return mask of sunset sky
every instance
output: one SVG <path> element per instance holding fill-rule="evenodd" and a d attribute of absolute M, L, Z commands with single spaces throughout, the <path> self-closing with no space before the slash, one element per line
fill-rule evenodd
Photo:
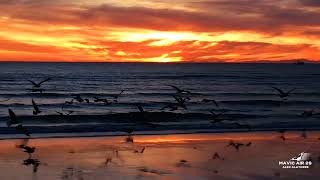
<path fill-rule="evenodd" d="M 320 0 L 67 0 L 0 0 L 0 61 L 92 61 L 113 62 L 218 62 L 222 61 L 233 62 L 267 60 L 286 60 L 302 58 L 312 60 L 320 60 Z"/>

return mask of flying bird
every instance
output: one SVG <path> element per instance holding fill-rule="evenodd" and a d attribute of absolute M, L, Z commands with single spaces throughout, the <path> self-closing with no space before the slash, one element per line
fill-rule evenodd
<path fill-rule="evenodd" d="M 220 156 L 217 152 L 215 152 L 212 157 L 213 160 L 218 159 L 224 160 L 224 158 Z"/>
<path fill-rule="evenodd" d="M 139 151 L 140 150 L 135 150 L 134 153 L 140 153 L 140 154 L 144 153 L 145 149 L 145 147 L 144 147 Z"/>
<path fill-rule="evenodd" d="M 112 101 L 117 102 L 118 102 L 118 99 L 120 96 L 121 95 L 126 91 L 124 90 L 120 90 L 122 91 L 118 94 L 113 95 L 114 100 Z"/>
<path fill-rule="evenodd" d="M 35 82 L 31 80 L 28 80 L 29 82 L 33 84 L 33 88 L 40 88 L 43 83 L 48 81 L 52 79 L 50 78 L 48 78 L 38 83 Z"/>
<path fill-rule="evenodd" d="M 112 104 L 108 99 L 104 98 L 102 98 L 94 97 L 94 102 L 98 103 L 101 102 L 105 104 L 105 105 L 109 105 Z"/>
<path fill-rule="evenodd" d="M 211 123 L 213 123 L 213 124 L 221 122 L 226 120 L 227 119 L 223 118 L 224 114 L 224 111 L 222 112 L 217 113 L 213 110 L 208 111 L 210 112 L 212 119 Z"/>
<path fill-rule="evenodd" d="M 277 91 L 278 91 L 278 96 L 283 99 L 287 99 L 285 98 L 289 97 L 290 94 L 295 90 L 297 89 L 295 88 L 294 88 L 288 91 L 284 91 L 276 87 L 271 87 L 274 89 Z"/>
<path fill-rule="evenodd" d="M 136 104 L 136 106 L 138 109 L 140 113 L 145 113 L 146 112 L 142 106 L 138 104 Z"/>
<path fill-rule="evenodd" d="M 55 112 L 62 116 L 68 116 L 74 113 L 76 111 L 68 110 L 67 109 L 66 113 L 57 111 Z"/>
<path fill-rule="evenodd" d="M 200 102 L 206 103 L 214 103 L 216 107 L 219 107 L 219 105 L 217 101 L 212 99 L 202 99 L 203 100 Z"/>
<path fill-rule="evenodd" d="M 8 109 L 9 115 L 9 119 L 7 121 L 7 126 L 10 127 L 13 125 L 19 125 L 20 123 L 17 119 L 17 118 L 14 112 L 10 109 Z"/>
<path fill-rule="evenodd" d="M 80 103 L 84 102 L 84 99 L 79 95 L 75 95 L 73 99 Z"/>
<path fill-rule="evenodd" d="M 174 96 L 173 96 L 177 103 L 177 106 L 179 106 L 186 110 L 187 110 L 186 104 L 185 104 L 187 101 L 187 99 L 182 97 Z"/>
<path fill-rule="evenodd" d="M 305 110 L 305 111 L 301 113 L 301 116 L 305 118 L 309 118 L 317 115 L 320 115 L 320 113 L 317 112 L 313 109 L 309 110 Z"/>
<path fill-rule="evenodd" d="M 33 115 L 37 115 L 41 113 L 42 111 L 41 112 L 38 106 L 32 98 L 32 103 L 34 110 L 33 111 Z"/>
<path fill-rule="evenodd" d="M 6 123 L 7 123 L 8 128 L 9 127 L 12 127 L 17 128 L 15 129 L 25 134 L 26 136 L 30 136 L 30 133 L 27 128 L 26 128 L 21 124 L 22 123 L 18 121 L 16 116 L 14 112 L 10 109 L 8 109 L 9 114 L 9 118 Z"/>
<path fill-rule="evenodd" d="M 245 128 L 249 130 L 247 131 L 251 131 L 252 127 L 250 125 L 246 124 L 241 124 L 237 122 L 233 123 L 231 124 L 233 124 L 238 128 Z"/>
<path fill-rule="evenodd" d="M 169 109 L 170 111 L 174 111 L 178 110 L 179 107 L 175 104 L 177 103 L 168 103 L 168 104 L 160 109 L 161 110 Z"/>
<path fill-rule="evenodd" d="M 227 147 L 230 146 L 234 147 L 236 150 L 237 151 L 239 151 L 239 148 L 242 146 L 248 147 L 251 146 L 252 142 L 246 143 L 247 144 L 242 143 L 238 143 L 231 140 L 227 146 Z"/>
<path fill-rule="evenodd" d="M 281 135 L 278 137 L 284 141 L 286 140 L 285 133 L 286 131 L 283 129 L 282 129 L 278 131 Z"/>
<path fill-rule="evenodd" d="M 176 90 L 178 94 L 179 93 L 181 94 L 184 93 L 191 94 L 191 92 L 187 90 L 181 89 L 176 86 L 172 85 L 167 85 L 169 86 Z"/>

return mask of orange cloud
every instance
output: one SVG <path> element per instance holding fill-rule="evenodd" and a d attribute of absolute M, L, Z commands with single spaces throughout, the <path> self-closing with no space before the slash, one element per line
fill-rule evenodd
<path fill-rule="evenodd" d="M 34 61 L 102 61 L 159 62 L 206 62 L 225 61 L 232 62 L 270 60 L 284 60 L 301 58 L 315 60 L 320 59 L 320 20 L 319 4 L 315 1 L 309 0 L 282 1 L 272 0 L 255 1 L 251 0 L 204 0 L 196 1 L 165 0 L 157 1 L 147 0 L 135 1 L 131 0 L 119 1 L 112 0 L 107 2 L 99 0 L 90 1 L 78 0 L 65 1 L 33 0 L 2 0 L 0 4 L 0 60 L 5 61 L 11 60 Z"/>

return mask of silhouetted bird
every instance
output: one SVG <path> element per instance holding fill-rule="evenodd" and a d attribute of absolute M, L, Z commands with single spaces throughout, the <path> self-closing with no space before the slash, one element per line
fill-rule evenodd
<path fill-rule="evenodd" d="M 208 99 L 204 99 L 200 102 L 207 103 L 214 103 L 218 108 L 219 106 L 219 105 L 217 101 L 216 100 Z"/>
<path fill-rule="evenodd" d="M 69 105 L 73 104 L 74 99 L 73 99 L 69 101 L 65 101 L 65 104 Z"/>
<path fill-rule="evenodd" d="M 145 149 L 145 147 L 144 147 L 139 151 L 140 150 L 135 150 L 134 153 L 142 153 L 140 154 L 144 153 Z"/>
<path fill-rule="evenodd" d="M 292 90 L 286 91 L 286 92 L 276 87 L 271 87 L 274 89 L 278 91 L 278 96 L 283 99 L 286 99 L 295 89 L 296 91 L 296 88 L 290 89 Z"/>
<path fill-rule="evenodd" d="M 79 95 L 75 95 L 73 99 L 80 103 L 84 102 L 84 99 Z"/>
<path fill-rule="evenodd" d="M 161 110 L 169 109 L 170 111 L 174 111 L 178 110 L 179 107 L 178 107 L 176 103 L 168 103 L 168 104 L 160 109 Z"/>
<path fill-rule="evenodd" d="M 134 140 L 132 136 L 127 136 L 129 137 L 126 137 L 125 141 L 128 143 L 134 143 Z"/>
<path fill-rule="evenodd" d="M 286 140 L 285 134 L 284 134 L 286 131 L 282 129 L 278 131 L 281 135 L 278 137 L 284 141 Z"/>
<path fill-rule="evenodd" d="M 224 112 L 221 112 L 217 113 L 213 110 L 208 111 L 212 114 L 211 115 L 212 121 L 211 121 L 213 124 L 221 122 L 227 119 L 223 118 Z"/>
<path fill-rule="evenodd" d="M 18 121 L 14 112 L 10 109 L 8 109 L 9 114 L 9 118 L 6 123 L 7 123 L 7 126 L 10 127 L 15 127 L 16 129 L 17 130 L 23 133 L 27 136 L 30 136 L 30 132 Z"/>
<path fill-rule="evenodd" d="M 177 106 L 179 106 L 186 110 L 187 110 L 186 104 L 185 104 L 187 101 L 187 99 L 182 97 L 174 96 L 173 96 L 177 103 Z"/>
<path fill-rule="evenodd" d="M 50 78 L 48 78 L 38 83 L 35 82 L 31 80 L 28 80 L 29 82 L 33 84 L 33 88 L 40 88 L 43 83 L 48 81 L 52 79 Z"/>
<path fill-rule="evenodd" d="M 233 147 L 238 151 L 240 150 L 238 149 L 242 146 L 246 146 L 247 147 L 251 145 L 253 143 L 250 142 L 246 144 L 242 143 L 237 143 L 231 140 L 227 146 L 232 146 Z"/>
<path fill-rule="evenodd" d="M 10 109 L 8 109 L 9 115 L 9 119 L 7 121 L 7 126 L 10 127 L 13 125 L 17 125 L 21 123 L 17 120 L 15 113 Z"/>
<path fill-rule="evenodd" d="M 183 89 L 181 89 L 176 86 L 172 85 L 167 85 L 173 88 L 178 92 L 176 93 L 184 93 L 191 94 L 191 92 Z"/>
<path fill-rule="evenodd" d="M 105 104 L 105 105 L 109 105 L 112 104 L 108 99 L 104 98 L 102 98 L 94 97 L 94 102 L 98 103 L 101 102 Z"/>
<path fill-rule="evenodd" d="M 33 115 L 37 115 L 41 113 L 41 112 L 38 106 L 32 98 L 32 103 L 34 110 L 33 111 Z"/>
<path fill-rule="evenodd" d="M 238 128 L 245 128 L 249 130 L 247 131 L 251 131 L 252 127 L 250 125 L 246 124 L 241 124 L 237 122 L 233 123 L 231 124 L 233 124 Z"/>
<path fill-rule="evenodd" d="M 26 135 L 26 136 L 30 136 L 31 134 L 27 128 L 20 124 L 19 125 L 15 127 L 17 131 L 19 131 Z"/>
<path fill-rule="evenodd" d="M 88 105 L 90 102 L 91 101 L 87 98 L 85 98 L 84 100 Z"/>
<path fill-rule="evenodd" d="M 138 104 L 136 104 L 136 106 L 138 109 L 140 113 L 145 113 L 146 112 L 142 106 Z"/>
<path fill-rule="evenodd" d="M 67 113 L 56 111 L 55 112 L 62 116 L 68 116 L 74 113 L 76 111 L 68 110 L 65 112 Z"/>
<path fill-rule="evenodd" d="M 311 110 L 305 110 L 302 114 L 301 112 L 301 116 L 305 118 L 309 118 L 315 116 L 315 115 L 319 115 L 320 113 L 318 113 L 314 110 L 313 109 Z"/>
<path fill-rule="evenodd" d="M 218 159 L 224 160 L 224 158 L 223 158 L 216 152 L 215 152 L 212 157 L 213 160 Z"/>
<path fill-rule="evenodd" d="M 30 165 L 34 166 L 33 167 L 33 172 L 37 172 L 38 168 L 40 164 L 40 161 L 36 159 L 29 158 L 23 161 L 23 165 L 29 166 Z"/>
<path fill-rule="evenodd" d="M 250 142 L 244 145 L 246 145 L 248 147 L 252 145 L 252 142 Z"/>
<path fill-rule="evenodd" d="M 116 102 L 118 102 L 118 98 L 121 97 L 119 96 L 123 94 L 125 90 L 120 90 L 122 91 L 118 94 L 112 95 L 114 99 L 113 101 Z"/>

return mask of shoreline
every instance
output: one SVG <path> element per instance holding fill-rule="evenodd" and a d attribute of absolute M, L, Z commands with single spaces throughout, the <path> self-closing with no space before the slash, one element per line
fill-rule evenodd
<path fill-rule="evenodd" d="M 320 133 L 320 129 L 316 128 L 312 129 L 286 129 L 281 128 L 277 129 L 271 129 L 269 130 L 267 129 L 255 131 L 240 130 L 242 129 L 236 130 L 227 130 L 229 131 L 221 130 L 219 131 L 215 130 L 209 131 L 211 130 L 201 130 L 181 131 L 178 130 L 174 131 L 147 131 L 139 133 L 138 132 L 134 132 L 130 134 L 132 136 L 148 136 L 165 135 L 163 136 L 170 135 L 182 135 L 205 134 L 210 134 L 215 135 L 222 134 L 245 133 L 277 133 L 279 134 L 278 130 L 284 130 L 288 133 L 297 133 L 306 130 L 306 133 Z M 120 132 L 90 132 L 86 133 L 54 133 L 44 134 L 46 133 L 40 134 L 35 134 L 37 136 L 26 137 L 27 136 L 22 137 L 2 138 L 3 134 L 1 135 L 0 136 L 0 141 L 10 140 L 29 139 L 52 139 L 75 138 L 79 138 L 112 137 L 125 137 L 129 135 L 129 134 L 128 133 Z M 19 134 L 13 134 L 15 135 L 21 135 Z M 8 136 L 12 135 L 12 134 L 8 135 Z"/>
<path fill-rule="evenodd" d="M 187 180 L 222 179 L 226 180 L 237 179 L 285 179 L 296 180 L 305 179 L 317 180 L 320 176 L 320 163 L 317 159 L 320 155 L 319 131 L 309 132 L 307 138 L 301 138 L 299 132 L 286 132 L 287 140 L 283 142 L 279 137 L 279 133 L 267 132 L 225 133 L 154 135 L 144 135 L 134 136 L 134 143 L 126 143 L 124 136 L 91 137 L 31 139 L 27 141 L 14 139 L 0 141 L 0 171 L 2 180 L 30 180 L 41 179 L 52 180 L 61 179 L 66 180 L 83 179 L 87 180 L 122 179 L 132 180 L 136 179 L 149 180 L 157 179 L 170 180 Z M 308 169 L 286 169 L 279 165 L 278 161 L 288 161 L 302 152 L 312 153 L 313 165 Z M 31 147 L 37 147 L 31 157 L 40 163 L 37 172 L 33 172 L 33 168 L 22 164 L 29 156 L 16 146 L 22 143 L 26 143 Z M 237 150 L 227 145 L 232 141 L 251 145 L 241 147 Z M 219 158 L 213 158 L 215 153 L 219 153 Z"/>

